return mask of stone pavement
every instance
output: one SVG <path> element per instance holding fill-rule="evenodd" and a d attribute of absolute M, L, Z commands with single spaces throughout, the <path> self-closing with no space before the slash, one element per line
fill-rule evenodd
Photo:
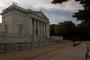
<path fill-rule="evenodd" d="M 52 58 L 48 59 L 49 60 L 85 60 L 86 47 L 86 45 L 84 44 L 80 44 L 79 46 L 70 48 L 65 50 L 66 51 L 62 50 L 64 51 L 56 55 Z"/>
<path fill-rule="evenodd" d="M 72 46 L 72 43 L 64 43 L 60 44 L 54 45 L 48 47 L 42 48 L 35 48 L 21 51 L 13 52 L 4 54 L 0 54 L 0 60 L 85 60 L 86 45 L 83 43 L 75 47 Z"/>

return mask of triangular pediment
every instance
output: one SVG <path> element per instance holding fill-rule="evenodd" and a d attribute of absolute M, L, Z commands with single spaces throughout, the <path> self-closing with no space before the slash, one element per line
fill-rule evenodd
<path fill-rule="evenodd" d="M 44 13 L 43 15 L 43 13 L 39 11 L 40 12 L 36 12 L 34 13 L 41 17 L 47 19 L 48 19 L 45 15 Z"/>
<path fill-rule="evenodd" d="M 47 20 L 49 20 L 45 15 L 43 12 L 39 11 L 33 11 L 30 9 L 25 9 L 19 6 L 12 4 L 14 5 L 12 5 L 5 9 L 3 11 L 1 14 L 2 15 L 12 10 L 17 10 L 27 13 L 31 13 L 29 14 L 33 13 L 33 14 L 38 16 L 39 17 L 43 18 Z"/>
<path fill-rule="evenodd" d="M 12 10 L 12 9 L 16 10 L 15 9 L 25 12 L 30 12 L 31 11 L 32 13 L 32 10 L 28 9 L 30 10 L 27 10 L 19 6 L 15 5 L 12 5 L 8 7 L 9 8 L 4 9 L 2 13 L 0 14 L 4 14 L 7 13 L 7 12 Z"/>

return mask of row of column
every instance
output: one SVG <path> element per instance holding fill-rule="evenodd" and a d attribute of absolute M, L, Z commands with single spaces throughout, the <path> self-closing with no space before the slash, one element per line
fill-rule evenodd
<path fill-rule="evenodd" d="M 47 35 L 47 25 L 46 27 L 47 23 L 40 21 L 39 21 L 35 19 L 33 19 L 32 22 L 32 27 L 33 25 L 32 30 L 34 35 L 36 35 L 46 37 Z"/>

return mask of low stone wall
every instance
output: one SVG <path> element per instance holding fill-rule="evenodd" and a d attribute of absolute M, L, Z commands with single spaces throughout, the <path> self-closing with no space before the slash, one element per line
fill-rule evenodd
<path fill-rule="evenodd" d="M 0 52 L 3 53 L 15 51 L 26 49 L 35 48 L 44 47 L 56 44 L 58 42 L 54 41 L 39 41 L 37 42 L 29 42 L 17 43 L 0 43 Z"/>
<path fill-rule="evenodd" d="M 51 36 L 51 40 L 60 41 L 58 42 L 63 42 L 63 37 L 61 36 Z"/>
<path fill-rule="evenodd" d="M 35 36 L 28 34 L 22 34 L 10 33 L 0 33 L 0 43 L 15 43 L 28 42 L 36 42 L 40 40 L 41 41 L 47 41 L 49 39 L 46 37 L 39 36 Z"/>
<path fill-rule="evenodd" d="M 59 42 L 61 40 L 56 41 L 58 40 L 47 39 L 49 38 L 38 36 L 34 36 L 27 34 L 21 34 L 7 33 L 0 33 L 0 52 L 5 52 L 14 51 L 21 50 L 29 48 L 32 48 L 43 47 L 55 44 Z"/>
<path fill-rule="evenodd" d="M 20 34 L 8 33 L 0 33 L 0 43 L 14 43 L 27 42 L 31 42 L 32 40 L 32 35 L 24 34 Z"/>

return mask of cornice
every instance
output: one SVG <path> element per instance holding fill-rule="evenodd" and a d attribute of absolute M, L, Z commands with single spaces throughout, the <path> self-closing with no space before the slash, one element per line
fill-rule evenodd
<path fill-rule="evenodd" d="M 8 12 L 13 10 L 17 10 L 21 11 L 25 13 L 33 14 L 33 15 L 37 16 L 46 20 L 50 20 L 44 15 L 46 14 L 44 14 L 40 11 L 33 11 L 30 9 L 27 10 L 19 6 L 12 4 L 14 5 L 12 5 L 5 9 L 3 11 L 1 14 L 2 15 Z M 41 16 L 36 13 L 39 13 L 43 15 L 44 17 Z"/>

